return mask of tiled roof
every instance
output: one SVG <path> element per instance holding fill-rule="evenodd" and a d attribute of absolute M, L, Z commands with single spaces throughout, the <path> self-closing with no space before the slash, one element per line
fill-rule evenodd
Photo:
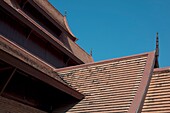
<path fill-rule="evenodd" d="M 155 69 L 153 74 L 152 77 L 148 91 L 146 97 L 142 111 L 144 113 L 154 113 L 158 112 L 165 113 L 170 112 L 170 67 L 168 68 L 161 68 Z"/>
<path fill-rule="evenodd" d="M 40 25 L 34 20 L 30 17 L 23 11 L 21 9 L 17 9 L 11 1 L 12 0 L 0 0 L 0 5 L 4 8 L 11 12 L 12 13 L 14 17 L 18 18 L 22 22 L 27 25 L 32 29 L 38 33 L 48 41 L 60 50 L 64 52 L 66 54 L 73 59 L 75 59 L 80 63 L 88 63 L 93 62 L 93 59 L 91 55 L 90 55 L 79 46 L 73 41 L 69 38 L 68 39 L 64 39 L 68 41 L 68 45 L 66 45 L 61 41 L 59 40 L 52 34 L 42 26 Z M 33 1 L 49 14 L 51 15 L 49 16 L 55 16 L 54 18 L 58 19 L 58 22 L 57 19 L 55 23 L 57 23 L 63 19 L 64 19 L 64 17 L 46 0 L 43 0 L 43 3 L 42 0 L 28 0 L 30 1 L 27 1 L 32 3 Z M 65 23 L 66 23 L 65 20 L 62 21 Z M 52 11 L 52 15 L 51 13 L 48 13 Z M 47 10 L 49 11 L 46 11 Z"/>
<path fill-rule="evenodd" d="M 33 0 L 37 5 L 41 7 L 44 11 L 58 23 L 67 31 L 75 38 L 76 38 L 75 40 L 77 40 L 77 39 L 72 32 L 71 31 L 67 22 L 67 20 L 65 16 L 64 16 L 55 8 L 46 0 Z M 67 40 L 68 42 L 72 53 L 81 60 L 85 63 L 93 62 L 93 60 L 92 56 L 91 56 L 83 49 L 73 41 L 69 38 Z"/>
<path fill-rule="evenodd" d="M 84 96 L 77 91 L 66 84 L 59 76 L 56 72 L 54 67 L 51 66 L 37 57 L 28 52 L 14 43 L 5 38 L 1 35 L 0 36 L 0 59 L 2 59 L 4 60 L 15 67 L 22 70 L 23 71 L 27 71 L 28 73 L 32 73 L 33 76 L 49 84 L 50 84 L 55 87 L 69 94 L 78 99 L 82 99 L 83 97 Z M 34 70 L 33 72 L 34 68 L 36 71 L 36 74 L 33 74 Z M 40 72 L 39 75 L 37 72 Z M 43 74 L 40 74 L 41 73 Z"/>
<path fill-rule="evenodd" d="M 53 8 L 55 7 L 51 5 L 53 4 L 50 4 L 48 0 L 32 0 L 29 2 L 34 2 L 46 12 L 47 12 L 48 16 L 49 15 L 58 23 L 64 28 L 65 28 L 66 31 L 67 29 L 65 26 L 64 20 L 64 16 L 55 8 Z"/>
<path fill-rule="evenodd" d="M 58 73 L 69 85 L 85 95 L 85 98 L 77 104 L 71 108 L 68 112 L 70 113 L 83 112 L 118 112 L 126 112 L 130 109 L 131 105 L 133 108 L 141 106 L 135 105 L 132 104 L 136 104 L 135 95 L 136 95 L 138 90 L 142 90 L 141 94 L 144 94 L 143 90 L 144 91 L 147 85 L 143 84 L 144 78 L 146 81 L 150 80 L 145 77 L 149 77 L 152 72 L 153 62 L 154 62 L 153 57 L 149 58 L 151 53 L 146 53 L 144 54 L 143 54 L 132 56 L 121 58 L 109 60 L 95 63 L 87 64 L 82 64 L 84 65 L 70 67 L 56 70 Z M 139 99 L 144 95 L 140 97 L 138 93 Z M 139 85 L 141 84 L 144 85 L 144 86 Z"/>
<path fill-rule="evenodd" d="M 33 3 L 34 2 L 35 3 L 43 10 L 52 18 L 59 24 L 69 33 L 70 33 L 70 34 L 74 39 L 74 41 L 77 40 L 77 39 L 71 31 L 68 25 L 67 21 L 66 16 L 64 16 L 51 4 L 50 3 L 48 0 L 30 0 L 29 2 Z"/>

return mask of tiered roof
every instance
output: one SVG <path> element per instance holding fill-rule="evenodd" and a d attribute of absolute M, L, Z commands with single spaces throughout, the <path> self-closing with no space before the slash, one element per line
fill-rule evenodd
<path fill-rule="evenodd" d="M 57 69 L 56 72 L 62 77 L 65 82 L 78 91 L 85 95 L 85 98 L 82 100 L 68 111 L 69 113 L 90 112 L 105 112 L 111 113 L 116 112 L 127 112 L 131 109 L 131 113 L 135 111 L 136 112 L 141 107 L 142 103 L 143 96 L 145 96 L 145 89 L 146 91 L 148 85 L 149 79 L 152 73 L 154 62 L 154 52 L 150 52 L 152 53 L 148 53 L 137 55 L 121 58 L 104 61 L 95 63 L 88 64 L 72 67 L 65 68 L 61 69 Z"/>
<path fill-rule="evenodd" d="M 71 39 L 74 41 L 78 40 L 77 39 L 71 31 L 67 22 L 66 17 L 67 16 L 63 16 L 55 7 L 54 9 L 54 6 L 50 4 L 47 0 L 33 0 L 29 2 L 31 3 L 35 5 L 35 4 L 39 6 L 42 10 L 46 12 L 46 14 L 47 14 L 54 20 L 59 24 L 71 35 Z"/>
<path fill-rule="evenodd" d="M 64 92 L 79 100 L 76 104 L 67 107 L 60 108 L 61 112 L 77 113 L 82 112 L 100 112 L 104 113 L 108 112 L 112 113 L 123 112 L 135 113 L 144 112 L 169 112 L 170 110 L 169 81 L 170 77 L 170 68 L 159 68 L 158 59 L 159 53 L 158 36 L 157 34 L 157 38 L 156 51 L 120 58 L 113 59 L 94 63 L 92 57 L 88 54 L 75 43 L 77 38 L 72 34 L 67 23 L 66 18 L 59 12 L 46 0 L 31 0 L 25 1 L 32 5 L 37 10 L 45 17 L 57 27 L 65 33 L 59 36 L 61 37 L 59 38 L 66 37 L 62 40 L 58 40 L 55 36 L 33 19 L 28 16 L 17 4 L 18 0 L 1 0 L 0 2 L 1 8 L 7 10 L 9 14 L 13 16 L 28 26 L 33 30 L 37 32 L 39 35 L 43 35 L 44 40 L 48 41 L 49 43 L 53 45 L 65 54 L 70 58 L 74 59 L 81 64 L 81 65 L 57 69 L 48 64 L 37 57 L 31 54 L 20 47 L 16 44 L 8 40 L 0 34 L 0 59 L 5 62 L 27 73 L 57 89 L 59 89 Z M 0 105 L 8 108 L 10 106 L 5 102 L 16 103 L 15 101 L 0 96 Z M 20 106 L 20 109 L 29 107 L 17 102 L 16 107 Z M 34 112 L 39 112 L 39 110 L 33 108 Z M 67 44 L 62 41 L 66 40 Z M 153 70 L 155 66 L 157 69 Z M 58 108 L 56 108 L 57 113 Z M 14 104 L 10 104 L 13 106 Z M 5 112 L 1 110 L 1 108 L 0 111 Z"/>
<path fill-rule="evenodd" d="M 12 65 L 17 68 L 22 70 L 32 75 L 34 75 L 34 77 L 39 79 L 44 82 L 69 94 L 78 99 L 82 99 L 83 97 L 83 95 L 78 92 L 74 89 L 68 86 L 58 75 L 54 70 L 55 68 L 46 63 L 37 57 L 31 54 L 20 47 L 14 43 L 6 39 L 2 36 L 0 34 L 0 59 Z"/>
<path fill-rule="evenodd" d="M 72 34 L 71 30 L 70 30 L 65 16 L 64 16 L 58 11 L 46 0 L 33 0 L 25 1 L 25 3 L 29 3 L 30 4 L 34 7 L 46 18 L 55 26 L 56 26 L 63 31 L 63 34 L 61 35 L 60 36 L 61 40 L 57 39 L 55 36 L 37 22 L 28 15 L 20 8 L 18 3 L 14 0 L 13 1 L 9 0 L 1 0 L 0 3 L 0 4 L 4 9 L 8 10 L 11 15 L 18 19 L 22 22 L 28 26 L 34 31 L 35 31 L 40 35 L 47 41 L 61 51 L 67 55 L 71 58 L 76 60 L 79 64 L 93 62 L 93 59 L 91 55 L 90 55 L 85 51 L 78 45 L 74 42 L 78 39 Z M 62 40 L 64 40 L 64 43 L 61 41 Z"/>

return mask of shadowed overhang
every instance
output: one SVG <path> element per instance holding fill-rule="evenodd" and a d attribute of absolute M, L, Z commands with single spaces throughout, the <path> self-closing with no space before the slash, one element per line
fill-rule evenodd
<path fill-rule="evenodd" d="M 31 18 L 20 9 L 15 9 L 17 8 L 12 7 L 6 2 L 3 0 L 0 1 L 0 6 L 5 9 L 8 13 L 15 17 L 20 21 L 27 25 L 28 26 L 33 30 L 39 34 L 46 40 L 55 47 L 67 55 L 72 59 L 78 63 L 81 64 L 86 63 L 93 62 L 93 58 L 82 49 L 75 43 L 70 41 L 71 42 L 71 46 L 73 50 L 68 49 L 65 45 L 54 36 L 50 33 L 44 28 L 38 24 Z M 79 52 L 81 52 L 84 54 L 79 54 Z M 82 57 L 82 55 L 84 56 L 86 57 Z"/>
<path fill-rule="evenodd" d="M 58 75 L 57 73 L 53 71 L 55 69 L 38 58 L 24 50 L 12 42 L 6 39 L 2 36 L 0 34 L 0 59 L 5 62 L 19 69 L 44 82 L 50 85 L 51 86 L 56 88 L 74 97 L 79 100 L 81 100 L 84 96 L 84 95 L 80 93 L 66 84 Z"/>

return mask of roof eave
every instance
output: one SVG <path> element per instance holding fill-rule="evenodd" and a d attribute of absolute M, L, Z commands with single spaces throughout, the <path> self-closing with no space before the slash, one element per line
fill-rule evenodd
<path fill-rule="evenodd" d="M 54 15 L 46 13 L 45 9 L 40 6 L 40 4 L 36 1 L 38 0 L 29 0 L 28 2 L 31 4 L 39 11 L 45 16 L 47 16 L 45 17 L 49 19 L 47 20 L 49 20 L 55 25 L 57 24 L 57 27 L 58 26 L 70 36 L 68 37 L 74 41 L 77 41 L 78 40 L 73 34 L 68 26 L 67 20 L 66 20 L 65 16 L 64 16 L 55 8 L 47 1 L 43 1 L 47 3 L 48 3 L 48 7 L 56 11 L 56 13 L 58 13 L 62 21 L 58 21 L 60 20 L 56 21 L 58 20 L 52 16 Z M 57 23 L 58 23 L 59 23 L 58 25 Z"/>
<path fill-rule="evenodd" d="M 49 75 L 46 73 L 51 73 L 53 72 L 49 72 L 50 70 L 53 71 L 54 69 L 54 68 L 50 66 L 31 54 L 26 51 L 25 51 L 21 48 L 15 44 L 11 42 L 4 38 L 0 34 L 0 59 L 5 62 L 23 71 L 40 80 L 68 94 L 79 100 L 83 99 L 84 97 L 85 96 L 71 87 L 69 86 L 63 81 L 59 79 L 59 75 L 56 74 L 58 73 L 54 73 L 57 75 Z M 42 70 L 44 66 L 46 69 Z M 45 70 L 49 71 L 47 72 L 45 72 Z M 35 61 L 32 61 L 33 60 Z"/>
<path fill-rule="evenodd" d="M 44 38 L 60 50 L 64 52 L 62 53 L 64 53 L 69 56 L 78 63 L 81 64 L 86 63 L 76 56 L 66 47 L 57 39 L 55 37 L 51 37 L 51 35 L 49 35 L 49 33 L 40 26 L 36 25 L 38 24 L 33 23 L 33 20 L 31 20 L 26 17 L 25 16 L 22 11 L 18 9 L 18 11 L 17 11 L 6 3 L 6 2 L 2 0 L 2 1 L 0 0 L 0 6 L 1 6 L 5 9 L 9 11 L 10 11 L 11 14 L 17 18 L 22 21 L 32 29 L 34 30 L 41 35 L 43 35 Z"/>

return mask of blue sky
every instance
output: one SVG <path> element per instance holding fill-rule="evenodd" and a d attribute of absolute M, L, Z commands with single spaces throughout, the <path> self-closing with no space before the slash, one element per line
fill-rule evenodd
<path fill-rule="evenodd" d="M 79 39 L 77 43 L 90 54 L 91 47 L 93 51 L 93 57 L 95 61 L 99 61 L 109 59 L 131 55 L 138 54 L 145 52 L 153 51 L 155 49 L 156 37 L 156 32 L 160 33 L 159 34 L 160 55 L 159 59 L 160 67 L 170 66 L 170 22 L 170 0 L 48 0 L 64 15 L 65 9 L 67 12 L 67 19 L 72 32 Z"/>

